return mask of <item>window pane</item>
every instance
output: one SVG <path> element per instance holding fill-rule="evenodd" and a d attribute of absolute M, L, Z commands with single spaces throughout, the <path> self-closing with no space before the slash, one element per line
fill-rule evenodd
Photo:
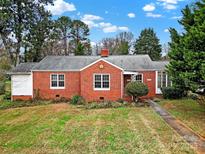
<path fill-rule="evenodd" d="M 51 76 L 52 81 L 55 80 L 53 81 L 57 81 L 57 75 L 56 74 Z"/>
<path fill-rule="evenodd" d="M 52 81 L 51 83 L 51 87 L 57 87 L 57 81 Z"/>
<path fill-rule="evenodd" d="M 59 81 L 59 87 L 64 87 L 64 81 Z"/>
<path fill-rule="evenodd" d="M 162 87 L 161 82 L 161 72 L 158 72 L 158 88 L 161 88 Z"/>
<path fill-rule="evenodd" d="M 162 85 L 162 87 L 166 87 L 166 72 L 163 72 Z"/>
<path fill-rule="evenodd" d="M 109 75 L 103 75 L 103 81 L 105 81 L 109 82 Z"/>
<path fill-rule="evenodd" d="M 140 75 L 136 75 L 136 81 L 141 82 L 142 82 L 142 74 L 138 74 Z"/>
<path fill-rule="evenodd" d="M 64 75 L 59 75 L 59 80 L 64 81 Z"/>
<path fill-rule="evenodd" d="M 109 88 L 109 82 L 103 82 L 103 88 Z"/>
<path fill-rule="evenodd" d="M 95 88 L 101 88 L 101 82 L 95 82 Z"/>
<path fill-rule="evenodd" d="M 101 75 L 95 75 L 95 81 L 101 81 Z"/>
<path fill-rule="evenodd" d="M 166 77 L 168 77 L 168 81 L 166 82 L 168 82 L 168 86 L 171 86 L 171 80 L 169 76 Z"/>

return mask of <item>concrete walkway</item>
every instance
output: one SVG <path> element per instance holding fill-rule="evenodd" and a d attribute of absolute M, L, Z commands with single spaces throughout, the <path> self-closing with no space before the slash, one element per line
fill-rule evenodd
<path fill-rule="evenodd" d="M 205 154 L 205 139 L 204 139 L 195 133 L 189 128 L 183 124 L 183 123 L 172 116 L 165 110 L 161 108 L 158 104 L 151 100 L 149 100 L 149 102 L 151 106 L 166 122 L 180 135 L 190 144 L 195 148 L 197 152 L 201 154 Z"/>

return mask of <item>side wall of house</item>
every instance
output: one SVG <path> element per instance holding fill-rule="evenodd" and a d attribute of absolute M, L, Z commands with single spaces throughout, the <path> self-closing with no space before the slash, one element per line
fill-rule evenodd
<path fill-rule="evenodd" d="M 100 61 L 96 63 L 85 69 L 81 71 L 81 96 L 82 96 L 88 101 L 99 101 L 101 96 L 102 98 L 103 96 L 104 100 L 109 100 L 113 101 L 117 100 L 122 97 L 123 91 L 123 85 L 122 70 L 104 61 Z M 95 72 L 97 74 L 101 74 L 105 73 L 106 74 L 110 74 L 110 90 L 94 90 L 94 76 Z"/>
<path fill-rule="evenodd" d="M 30 74 L 25 74 L 27 75 L 20 74 L 22 75 L 18 74 L 20 75 L 12 75 L 11 78 L 11 90 L 12 100 L 28 100 L 32 98 L 32 75 Z"/>
<path fill-rule="evenodd" d="M 57 97 L 64 97 L 68 99 L 75 95 L 79 95 L 80 93 L 80 72 L 33 72 L 33 85 L 34 93 L 33 95 L 35 96 L 37 92 L 38 91 L 40 98 L 45 99 L 54 99 Z M 63 89 L 51 89 L 50 86 L 50 75 L 52 74 L 64 74 L 65 76 L 65 88 Z"/>

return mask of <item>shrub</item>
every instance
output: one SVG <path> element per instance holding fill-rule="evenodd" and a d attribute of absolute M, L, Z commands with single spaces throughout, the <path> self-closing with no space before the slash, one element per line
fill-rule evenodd
<path fill-rule="evenodd" d="M 71 100 L 71 104 L 76 105 L 80 105 L 85 103 L 85 100 L 83 99 L 84 98 L 78 95 L 74 95 L 76 96 L 73 96 Z"/>
<path fill-rule="evenodd" d="M 118 102 L 104 101 L 106 102 L 99 102 L 101 103 L 94 102 L 86 104 L 85 107 L 87 109 L 95 109 L 110 108 L 117 108 L 127 106 L 123 104 Z"/>
<path fill-rule="evenodd" d="M 164 87 L 163 89 L 162 87 L 162 92 L 164 100 L 165 99 L 176 99 L 184 97 L 183 96 L 183 90 L 179 89 L 180 88 L 170 87 Z"/>
<path fill-rule="evenodd" d="M 0 82 L 0 95 L 5 93 L 5 83 L 4 82 Z"/>
<path fill-rule="evenodd" d="M 70 100 L 64 97 L 58 97 L 60 98 L 56 98 L 51 101 L 51 103 L 55 103 L 53 104 L 58 103 L 65 103 L 70 102 Z"/>
<path fill-rule="evenodd" d="M 124 100 L 120 98 L 120 99 L 117 100 L 117 102 L 122 103 L 124 103 Z"/>
<path fill-rule="evenodd" d="M 125 89 L 126 93 L 130 96 L 132 96 L 134 101 L 138 101 L 138 99 L 139 97 L 147 95 L 149 91 L 147 86 L 144 84 L 140 82 L 134 81 L 135 82 L 131 82 L 126 85 Z"/>
<path fill-rule="evenodd" d="M 3 99 L 8 100 L 12 99 L 11 98 L 11 92 L 5 92 L 4 97 L 3 95 Z"/>

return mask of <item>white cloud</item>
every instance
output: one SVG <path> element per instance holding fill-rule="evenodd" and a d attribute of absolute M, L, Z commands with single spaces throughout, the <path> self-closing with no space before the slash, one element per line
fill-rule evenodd
<path fill-rule="evenodd" d="M 82 21 L 90 27 L 88 28 L 98 27 L 98 24 L 94 22 L 96 21 L 103 20 L 103 18 L 102 17 L 90 14 L 86 14 L 82 17 L 81 21 Z"/>
<path fill-rule="evenodd" d="M 169 29 L 164 29 L 164 32 L 167 33 L 169 32 Z"/>
<path fill-rule="evenodd" d="M 82 19 L 83 20 L 87 20 L 91 21 L 98 20 L 103 20 L 103 18 L 102 17 L 90 14 L 85 14 Z"/>
<path fill-rule="evenodd" d="M 160 14 L 156 14 L 148 12 L 146 15 L 147 17 L 158 18 L 162 17 L 162 15 Z"/>
<path fill-rule="evenodd" d="M 108 27 L 104 27 L 103 30 L 104 33 L 112 33 L 118 31 L 118 27 L 114 25 L 112 25 Z"/>
<path fill-rule="evenodd" d="M 181 19 L 183 17 L 181 16 L 174 16 L 169 19 Z"/>
<path fill-rule="evenodd" d="M 54 3 L 54 5 L 48 4 L 50 5 L 45 6 L 45 8 L 50 11 L 52 11 L 50 12 L 54 15 L 61 15 L 65 12 L 75 11 L 76 9 L 75 5 L 72 3 L 65 2 L 64 0 L 55 0 Z"/>
<path fill-rule="evenodd" d="M 119 30 L 124 31 L 129 31 L 129 28 L 127 27 L 118 27 Z"/>
<path fill-rule="evenodd" d="M 111 33 L 119 31 L 129 31 L 129 28 L 124 26 L 119 26 L 119 27 L 115 25 L 113 25 L 110 23 L 101 22 L 100 24 L 99 22 L 99 27 L 102 28 L 103 32 L 106 33 Z"/>
<path fill-rule="evenodd" d="M 181 0 L 159 0 L 157 1 L 167 3 L 172 4 L 176 4 L 179 3 L 177 2 Z"/>
<path fill-rule="evenodd" d="M 164 9 L 171 10 L 173 10 L 177 8 L 177 6 L 176 5 L 168 4 L 164 4 Z"/>
<path fill-rule="evenodd" d="M 143 8 L 144 11 L 154 11 L 155 9 L 155 4 L 153 3 L 149 3 L 151 4 L 146 4 Z"/>
<path fill-rule="evenodd" d="M 135 14 L 133 13 L 128 13 L 128 17 L 131 18 L 135 18 Z"/>

